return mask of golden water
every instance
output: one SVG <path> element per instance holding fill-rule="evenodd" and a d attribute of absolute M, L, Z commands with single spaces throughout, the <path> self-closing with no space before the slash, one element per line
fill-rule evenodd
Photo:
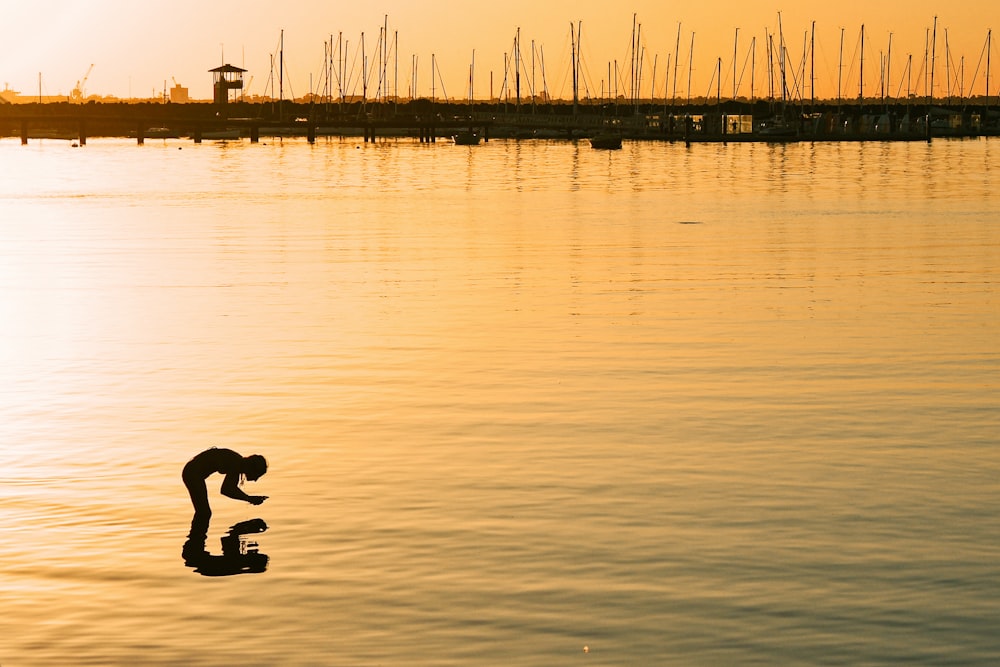
<path fill-rule="evenodd" d="M 90 141 L 86 147 L 4 141 L 0 153 L 0 664 L 487 665 L 996 664 L 1000 659 L 1000 212 L 1000 143 L 994 140 L 894 144 L 696 145 L 627 143 L 621 152 L 595 152 L 586 143 L 491 141 L 476 147 L 345 141 L 237 143 Z M 258 508 L 221 497 L 212 477 L 209 552 L 233 523 L 260 517 L 270 528 L 255 539 L 270 561 L 265 573 L 202 577 L 181 559 L 192 511 L 179 472 L 190 456 L 214 444 L 268 457 L 269 474 L 244 489 L 271 497 Z"/>

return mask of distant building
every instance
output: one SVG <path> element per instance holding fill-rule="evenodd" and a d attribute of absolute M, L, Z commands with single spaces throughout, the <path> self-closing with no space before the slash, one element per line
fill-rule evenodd
<path fill-rule="evenodd" d="M 175 82 L 175 85 L 169 89 L 169 99 L 171 103 L 186 103 L 190 102 L 188 87 L 183 87 Z"/>
<path fill-rule="evenodd" d="M 247 70 L 227 64 L 210 70 L 213 75 L 213 99 L 215 104 L 224 105 L 229 102 L 229 91 L 242 91 L 243 87 L 243 80 L 242 76 Z"/>

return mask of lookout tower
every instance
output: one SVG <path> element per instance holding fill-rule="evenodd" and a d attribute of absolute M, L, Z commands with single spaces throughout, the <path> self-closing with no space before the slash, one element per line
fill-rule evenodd
<path fill-rule="evenodd" d="M 214 100 L 215 104 L 224 105 L 228 103 L 230 90 L 243 90 L 243 80 L 242 76 L 247 70 L 227 64 L 219 67 L 209 70 L 213 75 L 213 82 Z"/>

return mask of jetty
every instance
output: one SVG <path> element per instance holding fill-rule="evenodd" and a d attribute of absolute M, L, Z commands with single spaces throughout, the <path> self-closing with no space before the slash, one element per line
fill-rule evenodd
<path fill-rule="evenodd" d="M 967 99 L 950 106 L 940 100 L 855 103 L 820 103 L 777 109 L 772 102 L 711 101 L 687 104 L 620 104 L 611 102 L 577 105 L 565 102 L 514 105 L 501 102 L 451 103 L 420 99 L 403 102 L 303 103 L 296 102 L 266 103 L 235 102 L 224 105 L 209 103 L 172 104 L 148 103 L 53 103 L 0 105 L 0 137 L 20 137 L 22 144 L 34 139 L 63 139 L 85 144 L 89 137 L 134 137 L 138 143 L 157 138 L 183 138 L 198 142 L 214 139 L 246 139 L 254 143 L 262 137 L 300 136 L 312 141 L 321 136 L 357 137 L 366 142 L 406 137 L 431 143 L 462 130 L 476 130 L 487 141 L 492 138 L 533 139 L 583 139 L 611 130 L 628 140 L 702 142 L 887 141 L 930 140 L 934 138 L 993 136 L 1000 134 L 1000 110 Z"/>

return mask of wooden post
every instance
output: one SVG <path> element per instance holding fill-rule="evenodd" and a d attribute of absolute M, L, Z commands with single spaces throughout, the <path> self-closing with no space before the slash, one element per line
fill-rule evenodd
<path fill-rule="evenodd" d="M 86 123 L 85 119 L 81 118 L 79 122 L 79 145 L 82 146 L 86 145 L 87 136 L 86 129 Z"/>
<path fill-rule="evenodd" d="M 137 131 L 136 135 L 137 139 L 137 145 L 144 145 L 144 139 L 145 125 L 141 120 L 137 126 Z M 81 144 L 83 143 L 81 140 Z"/>
<path fill-rule="evenodd" d="M 193 130 L 193 137 L 194 143 L 198 144 L 202 143 L 202 131 L 200 125 Z"/>
<path fill-rule="evenodd" d="M 315 125 L 310 121 L 307 127 L 307 140 L 309 144 L 314 144 L 316 139 L 316 129 Z"/>
<path fill-rule="evenodd" d="M 21 138 L 21 144 L 25 146 L 28 142 L 28 120 L 21 120 L 21 130 L 20 134 Z"/>
<path fill-rule="evenodd" d="M 250 143 L 259 143 L 259 126 L 253 123 L 250 127 Z"/>

